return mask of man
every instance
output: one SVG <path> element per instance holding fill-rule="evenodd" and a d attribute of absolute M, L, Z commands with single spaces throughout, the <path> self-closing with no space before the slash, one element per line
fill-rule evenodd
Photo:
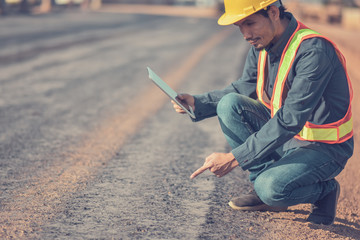
<path fill-rule="evenodd" d="M 282 5 L 281 1 L 271 0 L 225 0 L 225 12 L 217 22 L 221 25 L 233 24 L 239 28 L 243 36 L 251 45 L 241 78 L 223 90 L 218 90 L 199 95 L 180 94 L 177 98 L 184 104 L 193 107 L 197 121 L 217 115 L 223 132 L 232 149 L 231 153 L 214 153 L 206 158 L 204 165 L 192 174 L 191 179 L 208 169 L 218 177 L 222 177 L 238 166 L 250 172 L 249 176 L 255 191 L 233 199 L 228 204 L 235 210 L 253 210 L 284 211 L 289 206 L 304 203 L 312 203 L 312 210 L 307 220 L 312 223 L 329 225 L 333 223 L 336 215 L 336 207 L 340 191 L 340 185 L 334 178 L 341 172 L 353 152 L 353 135 L 351 111 L 352 87 L 346 71 L 345 62 L 340 52 L 331 41 L 297 21 Z M 173 102 L 175 110 L 180 113 L 185 112 Z"/>

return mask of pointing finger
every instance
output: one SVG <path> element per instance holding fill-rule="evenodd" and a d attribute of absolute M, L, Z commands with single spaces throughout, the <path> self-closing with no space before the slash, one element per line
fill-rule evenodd
<path fill-rule="evenodd" d="M 208 162 L 206 163 L 192 174 L 190 177 L 190 179 L 193 179 L 194 178 L 208 169 L 212 167 L 213 164 L 210 162 Z"/>

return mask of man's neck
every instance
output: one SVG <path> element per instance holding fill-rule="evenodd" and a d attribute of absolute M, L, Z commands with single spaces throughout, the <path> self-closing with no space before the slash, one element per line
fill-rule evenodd
<path fill-rule="evenodd" d="M 277 27 L 278 29 L 277 33 L 272 42 L 274 44 L 278 41 L 285 31 L 289 24 L 290 20 L 286 17 L 282 18 L 284 19 L 280 19 L 280 20 Z"/>

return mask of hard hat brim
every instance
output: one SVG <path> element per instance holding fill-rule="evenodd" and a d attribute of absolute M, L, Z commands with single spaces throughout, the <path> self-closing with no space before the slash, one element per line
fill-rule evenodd
<path fill-rule="evenodd" d="M 231 15 L 224 13 L 218 20 L 218 24 L 221 25 L 230 25 L 235 23 L 241 20 L 247 16 L 246 14 L 235 15 Z"/>

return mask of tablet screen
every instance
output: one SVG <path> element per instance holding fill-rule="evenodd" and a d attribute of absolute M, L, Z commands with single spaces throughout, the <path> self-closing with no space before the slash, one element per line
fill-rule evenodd
<path fill-rule="evenodd" d="M 179 95 L 167 84 L 154 72 L 148 67 L 147 67 L 149 75 L 149 78 L 165 93 L 174 101 L 191 117 L 195 119 L 196 118 L 195 115 L 191 106 L 189 106 L 189 110 L 179 102 L 176 98 Z"/>

